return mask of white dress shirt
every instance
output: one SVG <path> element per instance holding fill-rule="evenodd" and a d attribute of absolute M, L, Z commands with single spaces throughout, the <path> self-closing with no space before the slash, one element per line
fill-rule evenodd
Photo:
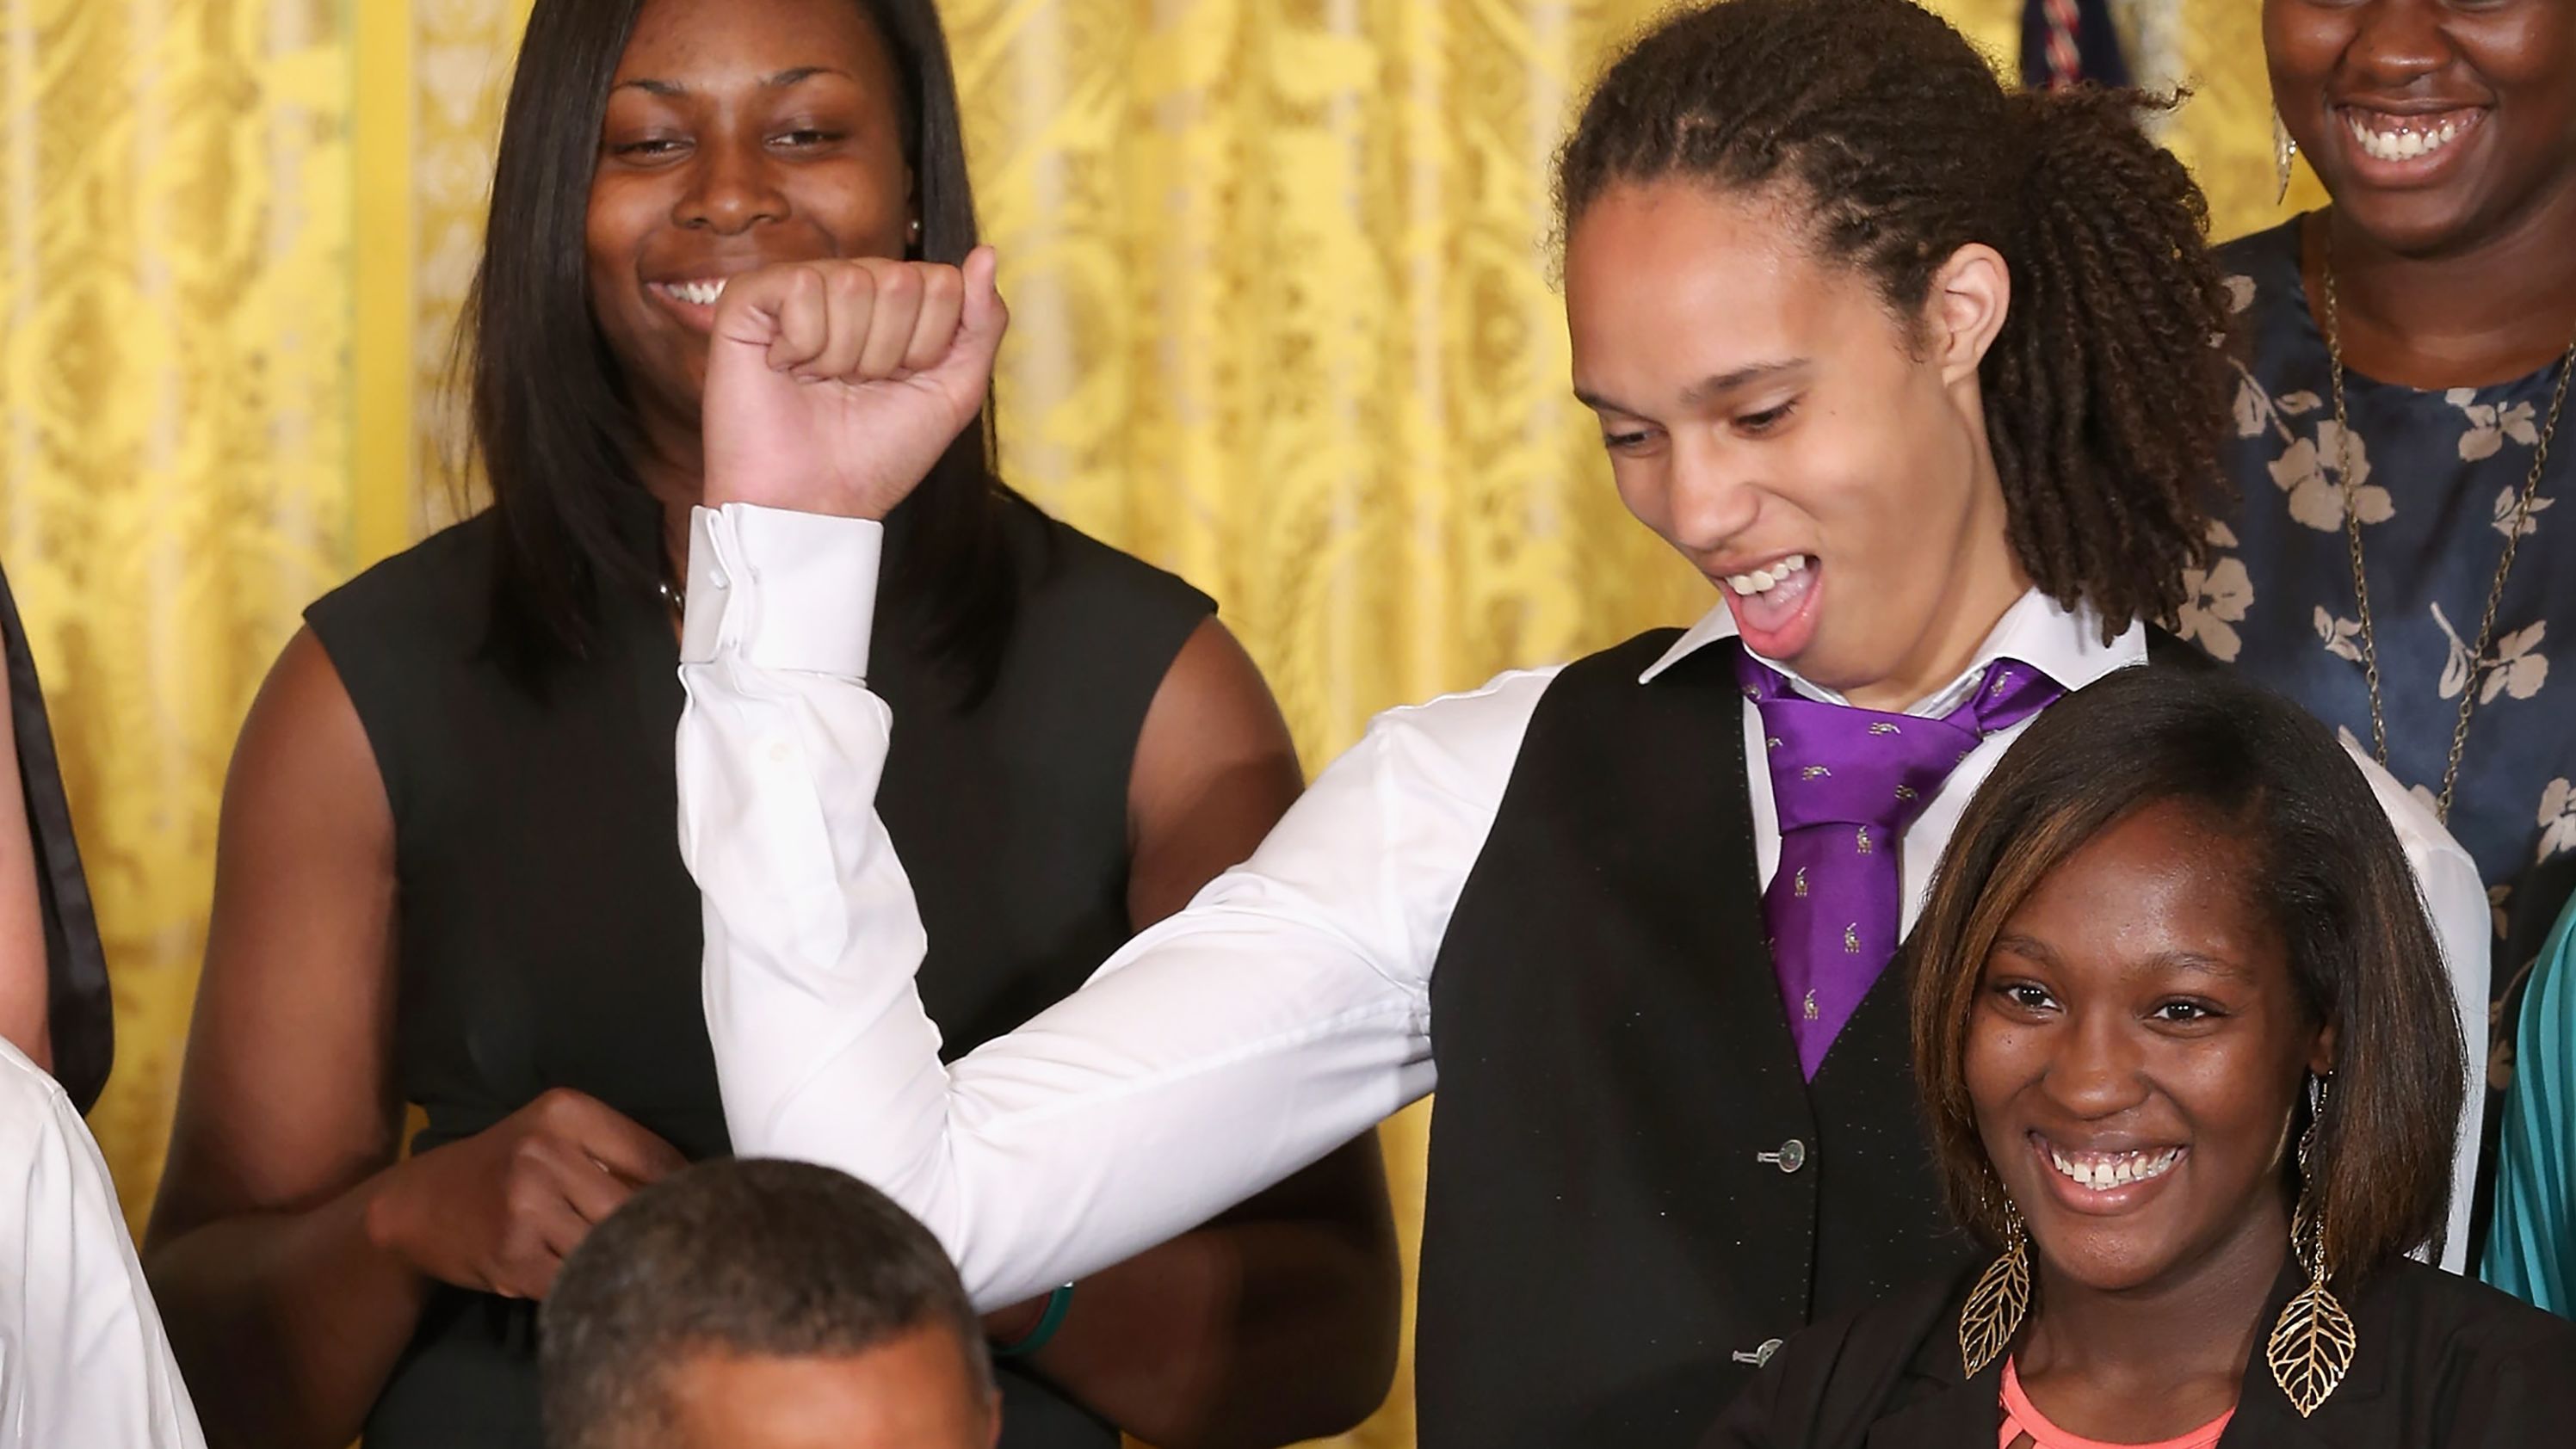
<path fill-rule="evenodd" d="M 677 740 L 681 854 L 704 893 L 706 1009 L 728 1124 L 738 1152 L 822 1161 L 873 1183 L 924 1221 L 955 1256 L 971 1293 L 987 1309 L 1021 1300 L 1172 1238 L 1320 1157 L 1434 1088 L 1428 984 L 1452 910 L 1496 815 L 1529 719 L 1556 669 L 1512 671 L 1473 691 L 1387 712 L 1313 784 L 1248 862 L 1210 883 L 1188 909 L 1139 935 L 1075 994 L 947 1067 L 913 984 L 925 939 L 909 884 L 873 807 L 891 728 L 890 710 L 863 684 L 880 532 L 876 524 L 736 506 L 695 515 L 681 676 L 688 698 Z M 2073 690 L 2147 657 L 2142 627 L 2103 646 L 2099 618 L 2030 593 L 2006 612 L 1959 680 L 1912 711 L 1944 714 L 1995 657 L 2018 658 Z M 2461 1000 L 2486 1001 L 2488 910 L 2473 864 L 2418 803 L 2364 761 L 2426 891 Z M 1970 798 L 2018 733 L 1995 732 L 1961 764 L 1903 838 L 1904 925 L 1911 930 L 1933 867 Z M 1746 760 L 1762 885 L 1777 868 L 1779 836 L 1757 712 L 1746 704 Z M 2483 1093 L 2469 1093 L 2447 1264 L 2464 1263 L 2469 1178 Z M 1644 677 L 1736 633 L 1721 604 Z M 1782 669 L 1809 696 L 1840 702 Z"/>
<path fill-rule="evenodd" d="M 0 1197 L 0 1318 L 0 1445 L 8 1449 L 202 1449 L 204 1440 L 118 1207 L 115 1189 L 94 1141 L 60 1085 L 13 1047 L 0 1041 Z"/>

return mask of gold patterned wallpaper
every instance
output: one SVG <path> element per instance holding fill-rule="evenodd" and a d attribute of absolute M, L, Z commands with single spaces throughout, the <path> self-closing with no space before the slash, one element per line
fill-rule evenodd
<path fill-rule="evenodd" d="M 1214 592 L 1277 689 L 1311 767 L 1346 745 L 1372 711 L 1696 615 L 1705 592 L 1618 508 L 1585 416 L 1566 394 L 1566 344 L 1547 251 L 1547 166 L 1583 87 L 1614 43 L 1664 8 L 1662 0 L 946 0 L 988 235 L 1000 246 L 1016 324 L 999 376 L 1005 471 L 1042 504 Z M 498 105 L 525 0 L 0 0 L 0 304 L 9 319 L 0 382 L 0 541 L 43 668 L 116 973 L 121 1057 L 94 1124 L 138 1223 L 157 1175 L 202 937 L 222 768 L 249 696 L 309 598 L 455 513 L 453 413 L 443 406 L 454 315 L 473 267 Z M 2178 2 L 2178 58 L 2197 95 L 2168 136 L 2200 170 L 2228 233 L 2275 216 L 2256 6 L 2244 0 Z M 1939 8 L 2000 55 L 2017 35 L 2017 0 L 1940 0 Z M 1419 1115 L 1386 1133 L 1405 1218 L 1418 1214 Z M 1352 1445 L 1410 1444 L 1405 1392 Z"/>
<path fill-rule="evenodd" d="M 242 711 L 304 602 L 348 572 L 353 485 L 349 467 L 351 176 L 346 17 L 333 0 L 0 0 L 0 347 L 0 547 L 39 661 L 113 969 L 119 1018 L 119 1068 L 92 1119 L 138 1222 L 157 1170 L 203 933 L 220 781 Z"/>

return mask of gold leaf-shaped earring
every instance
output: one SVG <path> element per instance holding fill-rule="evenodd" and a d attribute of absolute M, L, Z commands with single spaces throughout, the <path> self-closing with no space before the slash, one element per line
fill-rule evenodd
<path fill-rule="evenodd" d="M 2312 1159 L 2327 1098 L 2327 1080 L 2318 1079 L 2312 1095 L 2312 1119 L 2299 1144 L 2298 1159 L 2304 1186 L 2292 1220 L 2292 1252 L 2310 1275 L 2310 1284 L 2287 1304 L 2267 1343 L 2267 1362 L 2281 1390 L 2304 1419 L 2328 1399 L 2346 1375 L 2357 1349 L 2357 1328 L 2351 1316 L 2329 1289 L 2330 1267 L 2324 1207 L 2316 1190 Z"/>
<path fill-rule="evenodd" d="M 2303 1418 L 2309 1417 L 2331 1396 L 2349 1370 L 2357 1348 L 2357 1327 L 2349 1314 L 2329 1290 L 2322 1266 L 2308 1287 L 2291 1299 L 2268 1340 L 2267 1360 L 2278 1385 Z M 2322 1248 L 2317 1255 L 2323 1264 Z"/>
<path fill-rule="evenodd" d="M 2006 1250 L 1980 1277 L 1963 1308 L 1960 1321 L 1959 1338 L 1965 1376 L 1973 1378 L 2007 1349 L 2028 1311 L 2031 1278 L 2027 1235 L 2017 1209 L 2005 1198 Z"/>
<path fill-rule="evenodd" d="M 2273 114 L 2274 147 L 2277 177 L 2276 206 L 2284 203 L 2293 175 L 2293 162 L 2298 153 L 2297 143 L 2288 131 L 2276 107 Z"/>

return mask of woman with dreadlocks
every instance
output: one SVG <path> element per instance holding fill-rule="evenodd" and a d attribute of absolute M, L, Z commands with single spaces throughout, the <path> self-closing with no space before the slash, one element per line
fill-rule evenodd
<path fill-rule="evenodd" d="M 1675 16 L 1610 69 L 1563 154 L 1560 183 L 1575 392 L 1597 413 L 1622 501 L 1712 580 L 1722 599 L 1702 622 L 1381 718 L 1241 866 L 1029 1025 L 944 1065 L 910 978 L 924 946 L 897 859 L 871 812 L 892 713 L 864 684 L 864 631 L 793 601 L 872 562 L 875 525 L 983 396 L 957 379 L 1000 324 L 989 259 L 967 266 L 961 320 L 936 326 L 768 283 L 728 289 L 707 385 L 707 509 L 696 517 L 679 762 L 683 853 L 705 893 L 709 1022 L 732 1133 L 742 1151 L 832 1162 L 884 1188 L 942 1235 L 983 1303 L 1011 1303 L 1201 1219 L 1435 1087 L 1417 1366 L 1423 1446 L 1687 1445 L 1782 1340 L 1813 1317 L 1870 1301 L 1971 1250 L 1950 1228 L 1912 1098 L 1903 944 L 1929 873 L 1976 787 L 2029 719 L 2067 693 L 2178 647 L 2157 632 L 2206 536 L 2200 505 L 2225 418 L 2227 294 L 2204 246 L 2204 206 L 2183 169 L 2140 134 L 2133 94 L 2008 95 L 1955 30 L 1905 0 L 1726 0 Z M 2471 864 L 2414 801 L 2373 775 L 2470 998 L 2484 992 L 2484 899 Z"/>

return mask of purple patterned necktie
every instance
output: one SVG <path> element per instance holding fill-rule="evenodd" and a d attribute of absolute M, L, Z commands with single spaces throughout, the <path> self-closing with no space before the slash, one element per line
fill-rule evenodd
<path fill-rule="evenodd" d="M 1804 1076 L 1812 1081 L 1833 1041 L 1895 953 L 1900 925 L 1901 870 L 1898 849 L 1903 835 L 1955 768 L 1988 733 L 2018 724 L 2061 698 L 2064 691 L 2037 668 L 2004 658 L 1991 663 L 1970 699 L 1938 719 L 1815 702 L 1795 692 L 1784 677 L 1739 648 L 1737 675 L 1762 720 L 1781 835 L 1779 867 L 1763 898 L 1774 962 Z"/>

